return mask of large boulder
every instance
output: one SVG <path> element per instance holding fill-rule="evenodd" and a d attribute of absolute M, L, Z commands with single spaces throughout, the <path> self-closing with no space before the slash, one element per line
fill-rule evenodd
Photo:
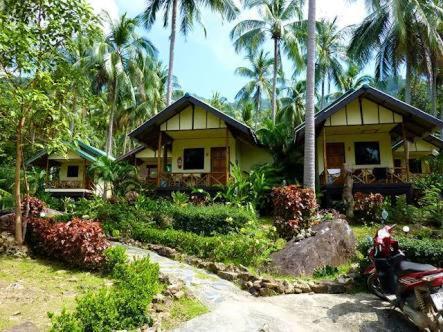
<path fill-rule="evenodd" d="M 316 235 L 297 242 L 294 240 L 289 241 L 283 249 L 271 255 L 271 264 L 273 269 L 282 274 L 298 276 L 303 275 L 311 275 L 317 268 L 325 266 L 339 266 L 347 261 L 355 255 L 356 241 L 351 228 L 345 220 L 336 220 L 329 222 L 324 222 L 314 226 L 312 229 Z"/>
<path fill-rule="evenodd" d="M 15 213 L 8 213 L 0 215 L 0 232 L 5 231 L 13 233 L 15 232 Z"/>

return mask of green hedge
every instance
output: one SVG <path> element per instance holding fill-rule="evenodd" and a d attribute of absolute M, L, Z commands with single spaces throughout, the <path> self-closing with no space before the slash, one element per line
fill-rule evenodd
<path fill-rule="evenodd" d="M 207 206 L 198 206 L 188 205 L 183 207 L 171 206 L 169 212 L 173 219 L 172 224 L 172 228 L 204 235 L 211 235 L 215 233 L 221 234 L 225 234 L 233 232 L 237 232 L 249 222 L 247 221 L 256 220 L 255 216 L 244 209 L 218 204 Z"/>
<path fill-rule="evenodd" d="M 229 262 L 247 265 L 258 265 L 267 259 L 270 253 L 280 248 L 283 243 L 268 238 L 263 235 L 237 234 L 223 235 L 207 237 L 198 235 L 193 233 L 170 229 L 162 230 L 141 225 L 137 225 L 133 229 L 131 233 L 132 238 L 144 242 L 163 245 L 175 248 L 178 250 L 191 255 L 220 262 Z"/>
<path fill-rule="evenodd" d="M 151 263 L 148 258 L 143 258 L 135 261 L 129 264 L 120 263 L 116 263 L 111 274 L 114 280 L 114 285 L 110 287 L 105 286 L 97 290 L 89 291 L 76 299 L 77 305 L 73 312 L 68 312 L 64 309 L 60 315 L 56 315 L 50 314 L 52 325 L 51 331 L 72 332 L 90 331 L 92 332 L 111 331 L 127 329 L 135 329 L 147 323 L 153 322 L 146 312 L 147 305 L 152 301 L 154 295 L 160 290 L 159 279 L 159 269 L 158 264 Z"/>
<path fill-rule="evenodd" d="M 401 250 L 403 250 L 408 260 L 420 263 L 432 264 L 438 267 L 443 267 L 443 240 L 428 239 L 399 238 L 399 246 Z M 368 249 L 372 246 L 371 242 L 365 239 L 360 242 L 358 247 L 361 253 L 366 257 L 367 255 Z"/>

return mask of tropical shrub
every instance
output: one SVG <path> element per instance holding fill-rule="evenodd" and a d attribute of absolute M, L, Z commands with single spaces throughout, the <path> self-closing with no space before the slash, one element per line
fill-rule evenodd
<path fill-rule="evenodd" d="M 29 203 L 29 212 L 30 216 L 40 216 L 46 206 L 46 204 L 38 198 L 27 195 L 23 198 L 22 203 L 22 211 L 26 211 L 26 209 Z"/>
<path fill-rule="evenodd" d="M 308 228 L 312 222 L 317 218 L 317 205 L 314 191 L 311 189 L 305 189 L 295 185 L 290 185 L 288 186 L 273 188 L 272 194 L 274 209 L 274 224 L 280 236 L 288 240 L 298 234 L 301 229 Z"/>
<path fill-rule="evenodd" d="M 127 256 L 125 248 L 122 246 L 114 246 L 106 249 L 105 248 L 104 255 L 105 259 L 104 268 L 104 272 L 109 274 L 113 273 L 117 266 L 117 265 L 122 264 L 126 264 L 128 261 L 128 256 Z"/>
<path fill-rule="evenodd" d="M 373 194 L 373 193 L 368 194 L 359 192 L 354 193 L 354 215 L 356 219 L 363 222 L 368 221 L 374 222 L 381 221 L 382 210 L 383 208 L 384 199 L 383 195 L 377 193 Z"/>
<path fill-rule="evenodd" d="M 424 196 L 420 198 L 418 203 L 420 207 L 419 211 L 420 211 L 421 218 L 425 224 L 429 225 L 434 227 L 443 228 L 443 202 L 442 193 L 440 188 L 434 185 L 430 185 L 424 192 Z"/>
<path fill-rule="evenodd" d="M 415 262 L 431 264 L 439 267 L 443 267 L 443 240 L 433 239 L 422 239 L 402 237 L 396 237 L 399 242 L 399 247 L 405 252 L 407 259 Z M 372 246 L 372 242 L 368 239 L 364 239 L 359 242 L 358 246 L 358 250 L 362 253 L 364 257 L 367 257 L 368 250 Z"/>
<path fill-rule="evenodd" d="M 28 223 L 27 241 L 34 253 L 58 260 L 69 264 L 76 267 L 91 269 L 100 269 L 104 261 L 104 251 L 109 245 L 104 233 L 99 223 L 75 218 L 67 223 L 61 222 L 56 222 L 50 219 L 36 218 L 31 218 Z"/>
<path fill-rule="evenodd" d="M 111 287 L 104 287 L 96 291 L 89 291 L 84 295 L 76 299 L 77 303 L 76 309 L 71 313 L 65 310 L 58 316 L 51 314 L 52 327 L 51 331 L 105 331 L 126 330 L 135 329 L 145 324 L 150 324 L 153 320 L 146 314 L 146 309 L 153 297 L 159 290 L 159 270 L 158 265 L 150 262 L 149 258 L 144 258 L 128 264 L 116 264 L 112 275 L 114 279 L 114 285 Z"/>
<path fill-rule="evenodd" d="M 165 245 L 194 256 L 220 262 L 229 262 L 247 265 L 259 265 L 268 259 L 269 254 L 281 248 L 285 244 L 257 231 L 250 233 L 208 237 L 195 234 L 194 233 L 171 229 L 161 230 L 140 225 L 136 225 L 132 231 L 133 238 L 142 242 Z"/>
<path fill-rule="evenodd" d="M 173 218 L 172 224 L 173 228 L 204 235 L 225 234 L 233 232 L 237 232 L 249 222 L 255 220 L 255 215 L 247 210 L 235 207 L 217 204 L 206 206 L 200 206 L 188 205 L 180 207 L 178 206 L 172 206 L 167 213 Z"/>

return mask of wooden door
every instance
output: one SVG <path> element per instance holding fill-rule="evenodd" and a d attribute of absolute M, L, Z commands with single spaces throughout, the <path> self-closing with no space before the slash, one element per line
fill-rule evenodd
<path fill-rule="evenodd" d="M 326 143 L 327 166 L 328 169 L 341 169 L 346 161 L 345 160 L 345 150 L 344 143 Z"/>
<path fill-rule="evenodd" d="M 227 178 L 227 168 L 226 151 L 226 147 L 218 147 L 214 148 L 211 148 L 211 172 L 210 185 L 222 185 L 226 184 Z"/>

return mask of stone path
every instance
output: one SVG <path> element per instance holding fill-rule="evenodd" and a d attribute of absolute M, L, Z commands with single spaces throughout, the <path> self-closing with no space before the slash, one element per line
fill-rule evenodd
<path fill-rule="evenodd" d="M 210 309 L 210 312 L 189 321 L 176 330 L 193 332 L 204 331 L 227 331 L 231 332 L 250 331 L 276 332 L 283 331 L 317 331 L 321 332 L 342 331 L 386 331 L 411 332 L 417 330 L 403 318 L 401 314 L 369 294 L 338 295 L 326 294 L 313 294 L 286 295 L 256 298 L 231 283 L 203 270 L 158 255 L 150 251 L 130 246 L 126 246 L 129 257 L 135 257 L 150 256 L 153 261 L 158 263 L 162 272 L 174 278 L 183 280 L 191 292 Z"/>

